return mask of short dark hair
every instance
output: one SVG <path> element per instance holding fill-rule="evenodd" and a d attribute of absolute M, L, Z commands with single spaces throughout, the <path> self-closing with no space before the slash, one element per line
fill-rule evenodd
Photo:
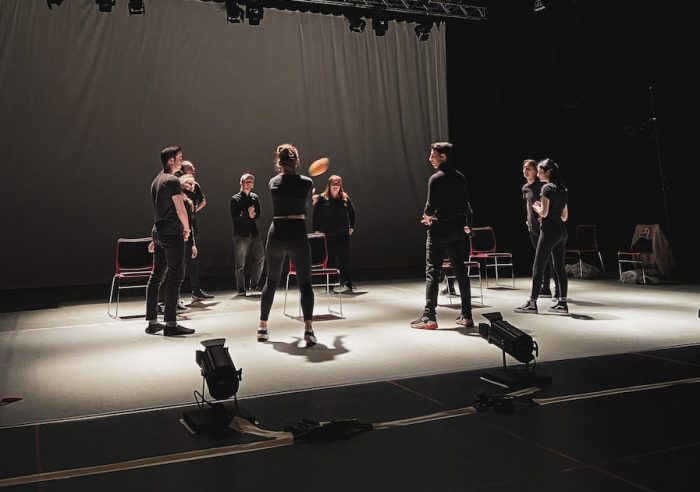
<path fill-rule="evenodd" d="M 161 156 L 161 160 L 164 171 L 167 171 L 167 162 L 172 158 L 176 158 L 177 154 L 181 151 L 181 147 L 177 146 L 169 146 L 162 149 L 160 154 Z"/>
<path fill-rule="evenodd" d="M 449 142 L 435 142 L 431 144 L 431 150 L 435 151 L 435 152 L 440 154 L 444 154 L 447 158 L 449 160 L 452 154 L 453 148 L 453 144 Z"/>

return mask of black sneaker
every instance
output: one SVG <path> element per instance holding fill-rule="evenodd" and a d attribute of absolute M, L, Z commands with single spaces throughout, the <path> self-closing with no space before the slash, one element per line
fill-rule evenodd
<path fill-rule="evenodd" d="M 178 301 L 176 308 L 176 311 L 179 313 L 186 312 L 190 311 L 190 308 L 184 305 L 185 304 L 181 301 Z"/>
<path fill-rule="evenodd" d="M 536 301 L 532 300 L 528 300 L 522 306 L 514 308 L 514 312 L 519 313 L 534 314 L 538 314 L 538 310 Z"/>
<path fill-rule="evenodd" d="M 556 304 L 548 308 L 547 311 L 553 313 L 558 314 L 565 315 L 569 314 L 568 305 L 567 301 L 565 300 L 559 300 Z"/>
<path fill-rule="evenodd" d="M 148 334 L 155 334 L 164 329 L 165 325 L 161 323 L 149 323 L 145 331 Z"/>
<path fill-rule="evenodd" d="M 164 331 L 164 336 L 174 336 L 189 335 L 195 333 L 195 330 L 187 328 L 178 324 L 177 326 L 171 327 L 165 326 Z"/>
<path fill-rule="evenodd" d="M 445 288 L 440 291 L 440 294 L 444 295 L 455 296 L 457 295 L 456 291 L 453 289 L 447 288 Z"/>
<path fill-rule="evenodd" d="M 158 314 L 163 315 L 164 315 L 165 310 L 164 305 L 163 303 L 158 303 L 157 308 L 157 310 Z"/>
<path fill-rule="evenodd" d="M 463 316 L 465 315 L 460 315 L 460 316 L 456 318 L 456 322 L 458 325 L 463 326 L 469 328 L 474 327 L 474 323 L 472 318 L 468 317 Z"/>
<path fill-rule="evenodd" d="M 246 290 L 244 289 L 239 289 L 236 295 L 236 297 L 245 297 L 246 295 Z"/>
<path fill-rule="evenodd" d="M 317 340 L 313 331 L 314 330 L 305 330 L 304 335 L 304 341 L 306 342 L 306 346 L 307 348 L 317 344 Z"/>
<path fill-rule="evenodd" d="M 265 328 L 258 328 L 257 333 L 257 341 L 260 342 L 266 342 L 269 338 L 269 333 L 267 329 Z"/>
<path fill-rule="evenodd" d="M 200 289 L 192 292 L 192 300 L 195 301 L 200 301 L 214 298 L 215 296 L 208 293 L 202 289 Z"/>
<path fill-rule="evenodd" d="M 437 322 L 434 318 L 424 314 L 424 315 L 415 320 L 410 323 L 411 328 L 419 329 L 434 330 L 438 328 Z"/>

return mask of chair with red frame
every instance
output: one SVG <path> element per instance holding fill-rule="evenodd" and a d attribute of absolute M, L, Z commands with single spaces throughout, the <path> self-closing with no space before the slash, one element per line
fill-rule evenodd
<path fill-rule="evenodd" d="M 153 254 L 148 251 L 148 245 L 153 240 L 149 237 L 143 238 L 119 238 L 116 247 L 116 265 L 111 287 L 108 308 L 108 315 L 114 318 L 118 318 L 118 312 L 120 296 L 120 291 L 124 289 L 145 288 L 147 283 L 138 283 L 134 284 L 134 281 L 142 279 L 148 280 L 153 269 Z M 111 313 L 111 307 L 113 300 L 116 285 L 116 307 L 114 317 Z M 127 285 L 122 285 L 122 283 L 127 283 Z"/>
<path fill-rule="evenodd" d="M 579 265 L 580 278 L 583 278 L 583 265 L 582 256 L 585 254 L 597 254 L 597 256 L 601 266 L 601 272 L 605 271 L 602 255 L 597 244 L 597 229 L 596 225 L 577 225 L 576 232 L 576 247 L 571 249 L 566 249 L 565 254 L 567 258 L 575 257 Z"/>
<path fill-rule="evenodd" d="M 342 295 L 338 294 L 339 306 L 339 311 L 334 311 L 331 307 L 331 287 L 340 287 L 340 269 L 327 266 L 328 257 L 326 241 L 326 237 L 324 233 L 312 233 L 307 235 L 310 243 L 312 255 L 311 276 L 312 274 L 312 286 L 325 286 L 328 303 L 328 312 L 342 317 Z M 290 258 L 289 266 L 289 270 L 286 281 L 285 294 L 283 313 L 287 315 L 286 310 L 287 298 L 289 287 L 290 277 L 298 275 Z M 313 284 L 313 278 L 318 276 L 325 277 L 325 283 Z M 331 276 L 335 276 L 336 280 L 331 283 Z M 299 307 L 298 315 L 301 316 L 301 303 Z"/>
<path fill-rule="evenodd" d="M 504 267 L 510 269 L 512 284 L 512 288 L 515 288 L 512 254 L 507 252 L 498 252 L 494 229 L 488 225 L 484 227 L 475 227 L 471 228 L 472 234 L 470 241 L 470 246 L 469 261 L 484 262 L 484 273 L 486 280 L 486 287 L 489 288 L 489 282 L 488 269 L 493 267 L 497 287 L 499 287 L 499 269 Z"/>

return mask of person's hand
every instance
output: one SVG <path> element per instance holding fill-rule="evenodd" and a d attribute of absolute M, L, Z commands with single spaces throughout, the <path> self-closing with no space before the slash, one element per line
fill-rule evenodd
<path fill-rule="evenodd" d="M 254 218 L 255 218 L 255 210 L 254 206 L 249 206 L 247 210 L 248 210 L 248 214 L 251 219 Z"/>
<path fill-rule="evenodd" d="M 186 242 L 189 238 L 191 232 L 190 228 L 184 228 L 183 231 L 183 237 Z"/>
<path fill-rule="evenodd" d="M 471 228 L 469 226 L 465 226 L 464 229 L 465 234 L 469 235 L 470 233 L 471 235 Z"/>
<path fill-rule="evenodd" d="M 193 259 L 197 257 L 198 253 L 198 250 L 195 244 L 194 246 L 193 244 L 192 248 L 192 252 L 191 256 Z"/>
<path fill-rule="evenodd" d="M 535 211 L 539 213 L 542 209 L 542 205 L 541 201 L 535 201 L 532 206 Z"/>
<path fill-rule="evenodd" d="M 422 216 L 421 223 L 427 226 L 430 226 L 432 222 L 432 221 L 437 220 L 437 218 L 423 214 Z"/>
<path fill-rule="evenodd" d="M 149 253 L 154 253 L 155 249 L 155 245 L 153 241 L 151 241 L 148 245 L 148 247 L 147 248 Z"/>
<path fill-rule="evenodd" d="M 354 230 L 353 228 L 349 228 L 349 235 L 352 235 Z"/>

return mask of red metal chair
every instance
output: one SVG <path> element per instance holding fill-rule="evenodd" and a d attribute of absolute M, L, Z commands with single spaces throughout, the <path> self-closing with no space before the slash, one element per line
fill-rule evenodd
<path fill-rule="evenodd" d="M 474 279 L 478 278 L 480 292 L 479 296 L 470 296 L 473 297 L 479 297 L 481 306 L 484 307 L 482 282 L 481 271 L 481 264 L 476 261 L 465 261 L 464 264 L 467 270 L 467 274 L 470 279 Z M 442 270 L 443 270 L 448 291 L 450 290 L 449 279 L 455 279 L 455 277 L 451 263 L 448 259 L 445 259 L 442 265 Z M 452 296 L 448 296 L 451 305 L 452 303 Z M 476 274 L 471 272 L 476 269 Z"/>
<path fill-rule="evenodd" d="M 571 249 L 565 249 L 565 256 L 568 258 L 575 257 L 577 262 L 579 263 L 580 277 L 583 278 L 583 267 L 582 256 L 585 254 L 597 254 L 601 267 L 601 272 L 605 271 L 602 255 L 597 244 L 597 229 L 596 225 L 577 225 L 576 232 L 576 247 Z"/>
<path fill-rule="evenodd" d="M 307 235 L 311 249 L 312 255 L 312 264 L 311 268 L 312 282 L 312 286 L 325 286 L 328 303 L 328 312 L 342 316 L 342 295 L 338 295 L 339 305 L 339 311 L 334 311 L 331 307 L 331 287 L 340 287 L 340 269 L 327 266 L 328 257 L 326 241 L 326 237 L 324 233 L 312 233 Z M 284 305 L 283 310 L 284 315 L 287 315 L 286 310 L 287 298 L 289 287 L 290 277 L 298 275 L 290 258 L 289 266 L 289 270 L 286 281 Z M 320 276 L 325 277 L 325 283 L 313 284 L 313 277 Z M 336 276 L 336 282 L 331 282 L 331 276 Z M 299 315 L 301 315 L 301 304 L 299 304 Z"/>
<path fill-rule="evenodd" d="M 499 281 L 499 268 L 505 267 L 510 269 L 512 282 L 512 287 L 515 288 L 512 254 L 505 252 L 498 252 L 496 242 L 495 233 L 492 227 L 488 226 L 484 227 L 476 227 L 470 228 L 473 234 L 470 239 L 470 248 L 469 261 L 484 262 L 484 272 L 486 280 L 486 287 L 489 288 L 488 268 L 493 268 L 495 274 L 496 286 L 500 286 Z"/>
<path fill-rule="evenodd" d="M 132 239 L 122 238 L 118 239 L 116 247 L 115 273 L 113 277 L 108 305 L 108 316 L 118 318 L 118 311 L 120 296 L 120 291 L 123 289 L 146 288 L 147 283 L 142 283 L 134 284 L 133 281 L 141 279 L 148 279 L 153 269 L 153 254 L 148 251 L 148 245 L 153 240 L 149 237 Z M 111 313 L 111 307 L 114 295 L 115 285 L 117 289 L 116 294 L 116 307 L 114 317 Z M 122 282 L 127 282 L 129 285 L 122 285 Z"/>

